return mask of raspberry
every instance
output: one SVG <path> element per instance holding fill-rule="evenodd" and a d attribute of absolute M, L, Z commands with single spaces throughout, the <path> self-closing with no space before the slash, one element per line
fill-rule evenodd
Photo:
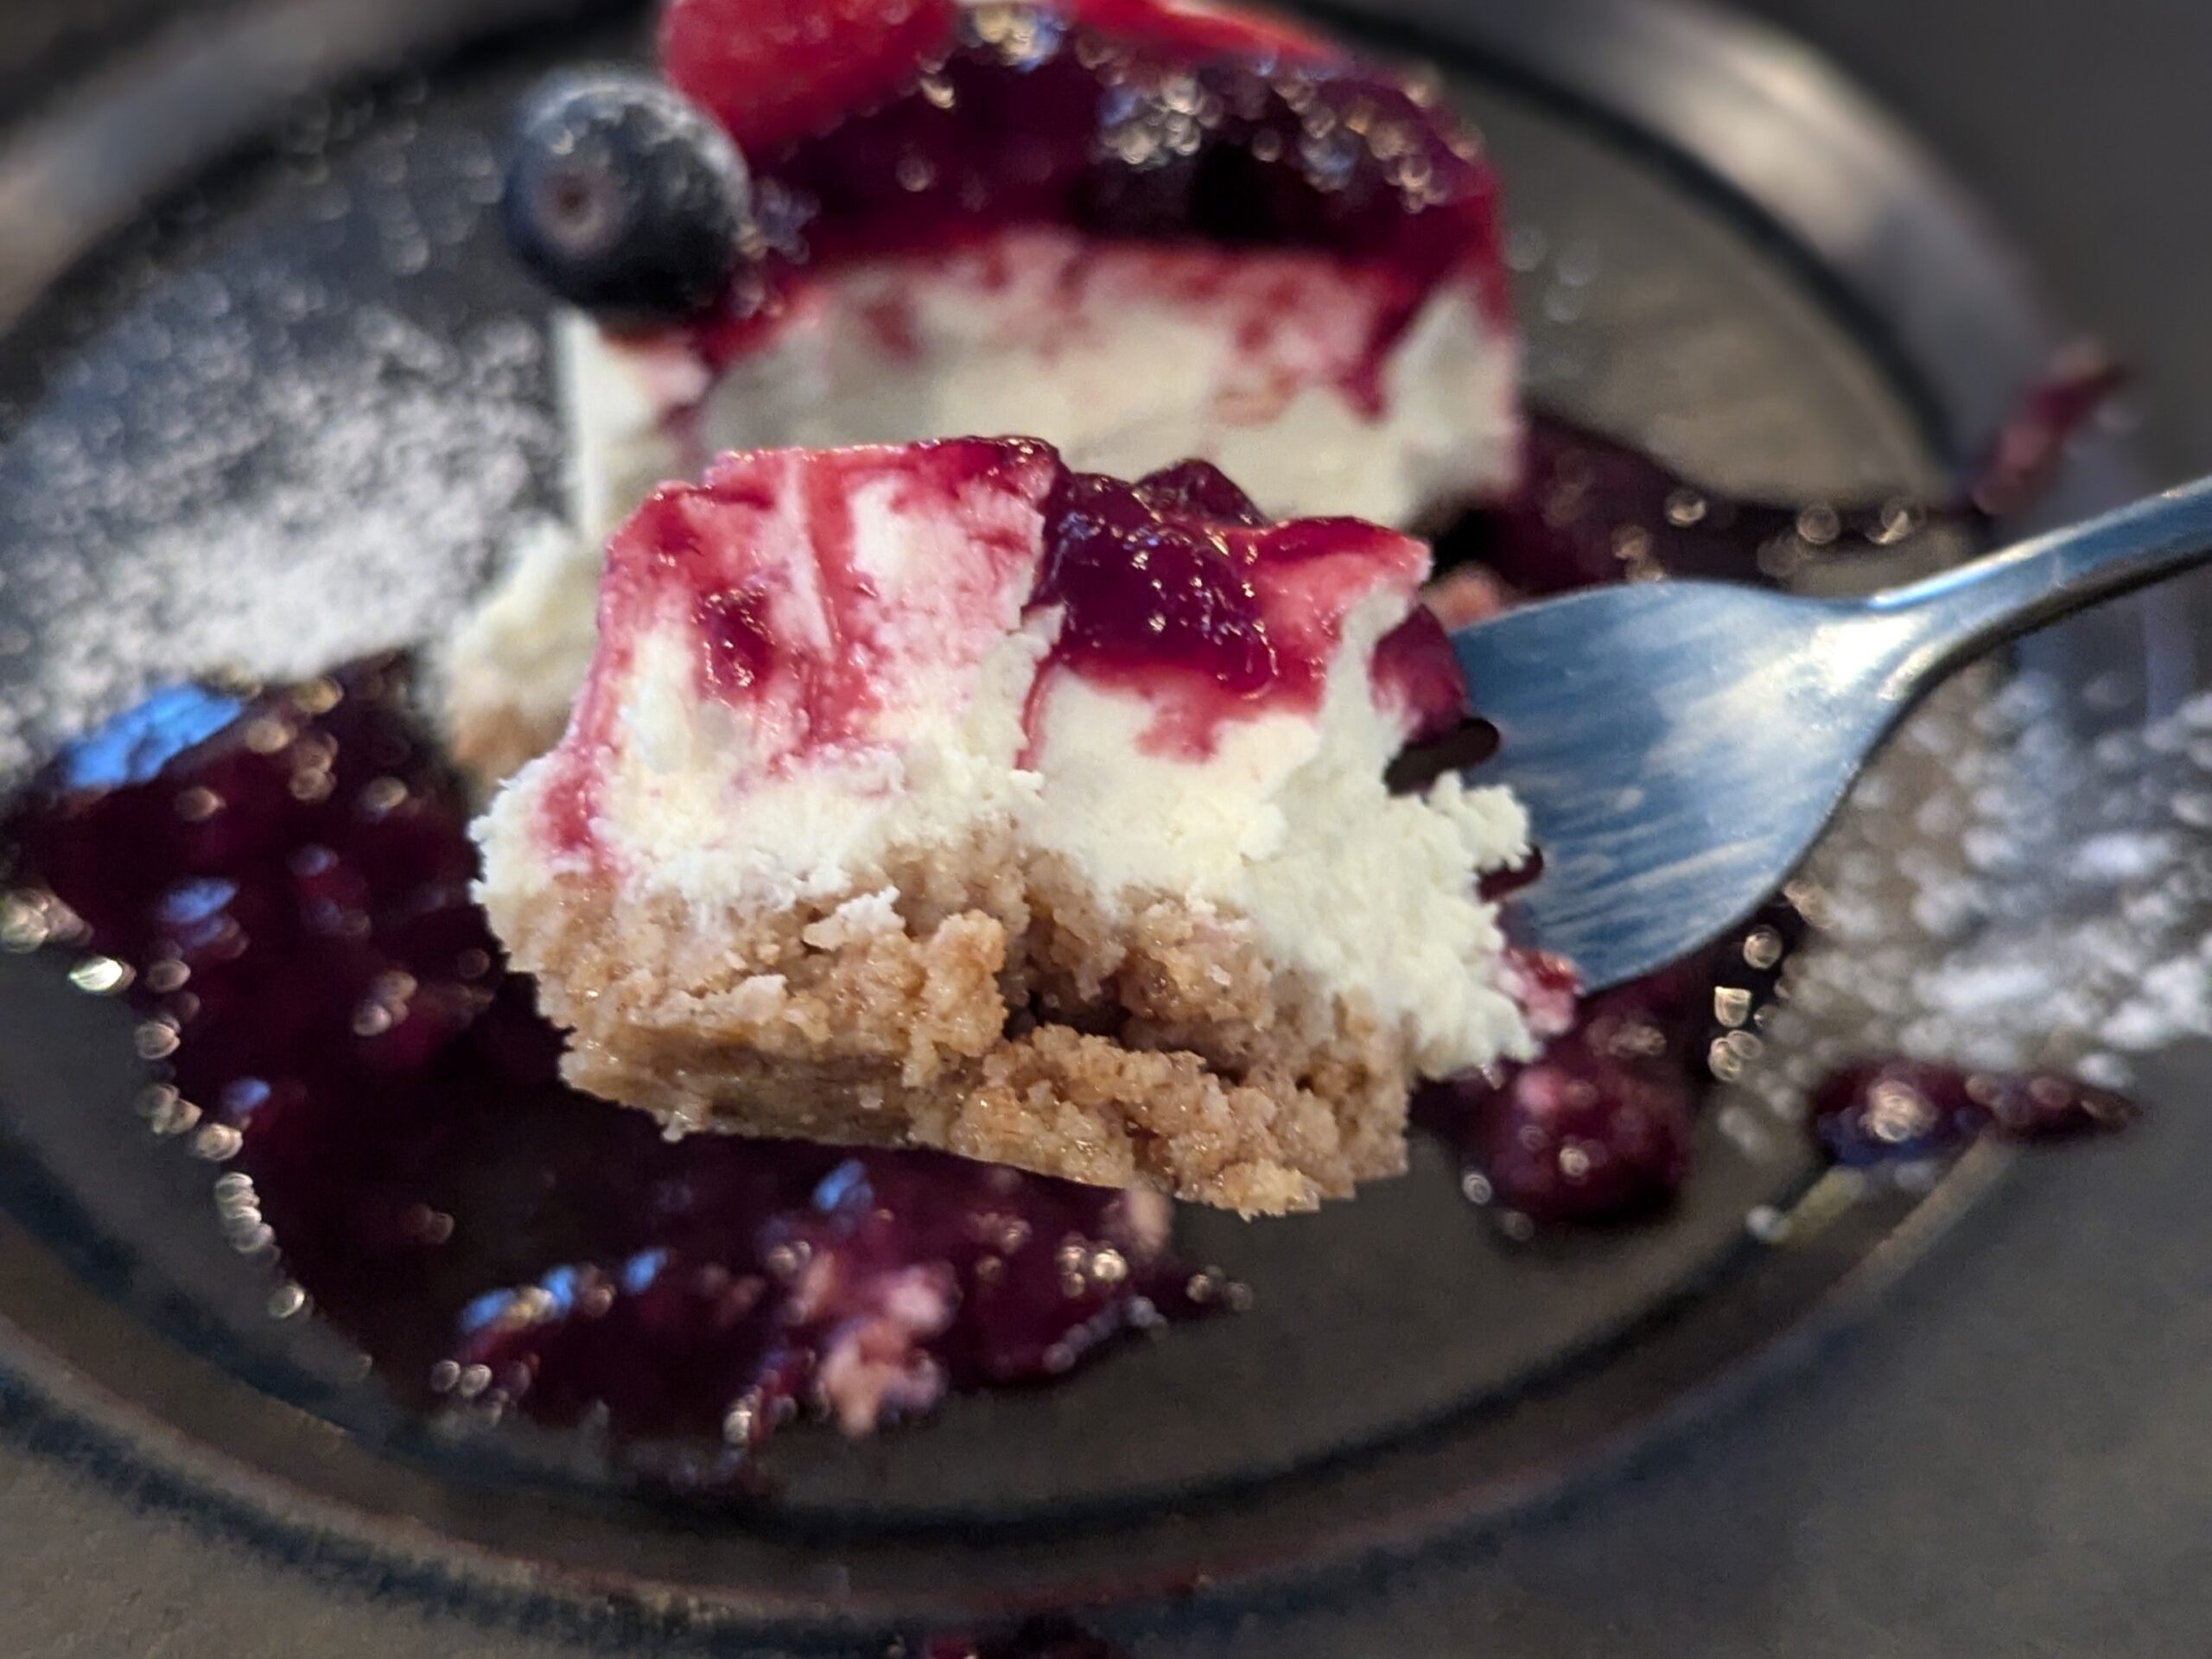
<path fill-rule="evenodd" d="M 1205 0 L 1074 0 L 1069 9 L 1073 20 L 1107 35 L 1190 53 L 1278 60 L 1289 64 L 1326 63 L 1341 58 L 1341 51 L 1287 18 Z"/>
<path fill-rule="evenodd" d="M 824 130 L 847 115 L 874 107 L 907 87 L 925 58 L 950 43 L 956 9 L 952 0 L 671 0 L 661 19 L 659 45 L 662 69 L 671 83 L 715 116 L 741 148 L 757 152 Z"/>

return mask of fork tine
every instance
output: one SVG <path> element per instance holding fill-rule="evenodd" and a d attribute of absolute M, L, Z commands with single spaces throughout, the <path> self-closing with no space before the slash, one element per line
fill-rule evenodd
<path fill-rule="evenodd" d="M 1862 754 L 1892 715 L 1863 683 L 1891 654 L 1856 641 L 1843 650 L 1842 631 L 1866 626 L 1831 604 L 1720 584 L 1684 582 L 1595 591 L 1517 610 L 1454 635 L 1475 709 L 1500 729 L 1501 748 L 1477 775 L 1510 786 L 1528 806 L 1545 873 L 1513 901 L 1535 942 L 1573 960 L 1592 989 L 1662 966 L 1752 912 L 1802 856 L 1836 805 Z"/>

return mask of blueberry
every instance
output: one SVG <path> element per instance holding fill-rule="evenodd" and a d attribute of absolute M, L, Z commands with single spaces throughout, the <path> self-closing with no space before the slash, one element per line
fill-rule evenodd
<path fill-rule="evenodd" d="M 737 266 L 749 203 L 748 178 L 742 157 L 720 127 L 679 93 L 649 77 L 610 72 L 586 76 L 560 74 L 538 87 L 521 111 L 502 206 L 507 234 L 517 256 L 553 292 L 616 323 L 671 320 L 696 313 L 721 295 Z"/>

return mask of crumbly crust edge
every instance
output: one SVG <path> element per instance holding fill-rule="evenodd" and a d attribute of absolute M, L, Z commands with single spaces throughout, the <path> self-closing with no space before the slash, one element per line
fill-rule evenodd
<path fill-rule="evenodd" d="M 1412 1033 L 1268 958 L 1249 924 L 1205 904 L 1156 894 L 1108 907 L 1057 863 L 987 830 L 965 847 L 904 855 L 841 891 L 786 909 L 702 908 L 667 890 L 629 884 L 610 871 L 564 868 L 519 891 L 493 885 L 485 901 L 517 967 L 537 976 L 541 1007 L 572 1033 L 563 1075 L 576 1087 L 653 1112 L 676 1130 L 715 1130 L 860 1145 L 926 1147 L 1090 1184 L 1146 1187 L 1251 1215 L 1302 1211 L 1404 1168 Z"/>

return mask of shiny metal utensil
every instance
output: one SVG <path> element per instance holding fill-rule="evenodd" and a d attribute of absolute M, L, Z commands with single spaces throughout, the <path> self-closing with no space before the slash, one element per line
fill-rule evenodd
<path fill-rule="evenodd" d="M 1864 601 L 1825 601 L 1709 582 L 1636 584 L 1588 592 L 1514 611 L 1453 635 L 1476 709 L 1499 728 L 1503 747 L 1478 776 L 1511 785 L 1528 806 L 1544 872 L 1514 900 L 1537 943 L 1573 960 L 1589 989 L 1619 982 L 1682 956 L 1748 914 L 1779 886 L 1811 846 L 1858 771 L 1914 702 L 1952 671 L 2004 641 L 2114 595 L 2212 560 L 2212 480 L 2201 480 Z"/>

